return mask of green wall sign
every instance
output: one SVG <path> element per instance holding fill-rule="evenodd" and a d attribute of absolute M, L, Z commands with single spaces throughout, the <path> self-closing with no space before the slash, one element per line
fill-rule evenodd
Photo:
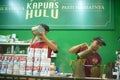
<path fill-rule="evenodd" d="M 49 25 L 51 29 L 114 29 L 114 0 L 0 0 L 0 29 L 30 29 L 34 26 L 41 23 L 44 23 Z"/>

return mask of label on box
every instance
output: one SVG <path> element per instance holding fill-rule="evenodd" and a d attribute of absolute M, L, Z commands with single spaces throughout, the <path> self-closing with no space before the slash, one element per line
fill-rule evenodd
<path fill-rule="evenodd" d="M 0 64 L 2 64 L 2 56 L 0 54 Z"/>
<path fill-rule="evenodd" d="M 25 70 L 20 70 L 19 73 L 21 75 L 25 75 Z"/>
<path fill-rule="evenodd" d="M 1 73 L 2 64 L 0 64 L 0 71 Z"/>
<path fill-rule="evenodd" d="M 50 76 L 50 67 L 48 66 L 41 66 L 40 76 Z"/>
<path fill-rule="evenodd" d="M 32 57 L 34 57 L 34 48 L 28 48 L 27 51 L 27 56 Z"/>
<path fill-rule="evenodd" d="M 7 73 L 8 74 L 12 74 L 13 73 L 13 69 L 14 65 L 12 64 L 8 64 Z"/>
<path fill-rule="evenodd" d="M 31 61 L 27 62 L 27 66 L 33 66 L 33 62 L 29 62 Z"/>
<path fill-rule="evenodd" d="M 20 56 L 14 56 L 14 63 L 15 65 L 20 63 Z"/>
<path fill-rule="evenodd" d="M 34 61 L 34 57 L 29 57 L 28 55 L 27 60 L 27 62 L 33 62 Z"/>
<path fill-rule="evenodd" d="M 7 74 L 12 74 L 13 70 L 9 69 L 7 69 Z"/>
<path fill-rule="evenodd" d="M 25 69 L 26 66 L 24 65 L 20 65 L 20 69 L 19 67 L 20 71 L 22 70 L 26 70 Z"/>
<path fill-rule="evenodd" d="M 19 69 L 20 65 L 18 64 L 14 64 L 13 70 L 14 69 Z"/>
<path fill-rule="evenodd" d="M 40 57 L 40 53 L 41 49 L 39 48 L 35 48 L 35 56 L 33 57 Z"/>
<path fill-rule="evenodd" d="M 14 63 L 14 59 L 13 56 L 8 56 L 8 64 L 13 64 Z"/>
<path fill-rule="evenodd" d="M 40 57 L 34 57 L 34 66 L 39 66 L 40 64 Z"/>
<path fill-rule="evenodd" d="M 35 76 L 39 76 L 40 74 L 40 67 L 38 66 L 33 66 L 33 75 Z"/>
<path fill-rule="evenodd" d="M 2 64 L 1 71 L 1 73 L 7 73 L 7 64 Z"/>
<path fill-rule="evenodd" d="M 51 60 L 50 58 L 44 59 L 42 57 L 40 64 L 40 66 L 50 66 Z"/>
<path fill-rule="evenodd" d="M 25 65 L 26 65 L 27 59 L 27 57 L 25 56 L 20 56 L 20 64 Z"/>
<path fill-rule="evenodd" d="M 25 66 L 25 70 L 32 70 L 33 68 L 33 66 Z"/>
<path fill-rule="evenodd" d="M 33 66 L 33 64 L 34 58 L 32 57 L 27 57 L 27 64 L 25 65 L 29 66 Z"/>
<path fill-rule="evenodd" d="M 19 75 L 19 69 L 14 69 L 13 72 L 13 74 L 18 75 Z"/>
<path fill-rule="evenodd" d="M 2 56 L 2 60 L 3 60 L 2 64 L 8 64 L 8 57 L 6 56 Z"/>
<path fill-rule="evenodd" d="M 41 59 L 47 59 L 48 57 L 48 49 L 46 48 L 41 48 L 40 55 Z"/>
<path fill-rule="evenodd" d="M 13 64 L 8 64 L 8 68 L 6 69 L 12 70 L 14 66 Z"/>
<path fill-rule="evenodd" d="M 26 75 L 32 75 L 32 72 L 33 66 L 26 66 L 25 68 L 26 72 Z"/>

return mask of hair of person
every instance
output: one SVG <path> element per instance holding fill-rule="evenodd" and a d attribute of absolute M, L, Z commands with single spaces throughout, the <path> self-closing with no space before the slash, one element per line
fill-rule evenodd
<path fill-rule="evenodd" d="M 45 30 L 45 31 L 49 32 L 50 30 L 48 25 L 44 24 L 40 24 Z"/>

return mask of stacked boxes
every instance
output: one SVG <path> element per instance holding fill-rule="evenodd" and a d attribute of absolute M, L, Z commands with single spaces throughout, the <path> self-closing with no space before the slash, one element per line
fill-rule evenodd
<path fill-rule="evenodd" d="M 52 59 L 48 58 L 48 49 L 44 48 L 28 48 L 28 53 L 27 58 L 28 56 L 27 60 L 26 75 L 42 76 L 49 76 L 49 71 L 51 60 Z M 28 74 L 31 72 L 31 68 L 33 70 L 31 74 Z"/>
<path fill-rule="evenodd" d="M 16 55 L 0 55 L 0 73 L 4 73 L 5 75 L 5 73 L 10 74 L 20 75 L 18 74 L 22 75 L 25 75 L 25 68 L 26 64 L 27 56 L 21 55 L 22 56 Z"/>
<path fill-rule="evenodd" d="M 47 58 L 48 54 L 48 50 L 44 48 L 42 50 L 41 48 L 40 54 L 41 52 L 41 57 L 40 55 L 41 59 L 40 65 L 41 69 L 40 76 L 50 76 L 50 67 L 51 59 L 49 58 Z"/>
<path fill-rule="evenodd" d="M 0 55 L 0 73 L 7 74 L 22 75 L 28 75 L 33 76 L 31 75 L 36 76 L 49 76 L 50 74 L 50 66 L 51 60 L 52 59 L 48 58 L 48 49 L 46 48 L 28 48 L 27 55 L 6 55 L 8 56 L 4 55 Z"/>
<path fill-rule="evenodd" d="M 1 63 L 2 61 L 1 66 L 1 71 L 0 69 L 1 73 L 5 73 L 3 74 L 7 73 L 7 69 L 8 65 L 7 66 L 8 63 L 7 56 L 1 56 Z"/>
<path fill-rule="evenodd" d="M 27 53 L 28 51 L 27 58 L 27 62 L 25 70 L 26 70 L 26 75 L 32 75 L 33 64 L 34 56 L 33 58 L 34 54 L 34 48 L 28 48 Z"/>
<path fill-rule="evenodd" d="M 20 69 L 19 74 L 21 75 L 25 75 L 25 70 L 27 58 L 26 56 L 20 56 L 20 66 L 19 71 Z"/>
<path fill-rule="evenodd" d="M 2 63 L 2 56 L 0 54 L 0 71 L 1 73 Z"/>
<path fill-rule="evenodd" d="M 39 76 L 40 74 L 40 60 L 41 62 L 40 53 L 41 49 L 37 48 L 34 48 L 34 60 L 33 73 L 34 76 Z"/>
<path fill-rule="evenodd" d="M 14 56 L 14 63 L 13 70 L 13 74 L 18 75 L 19 75 L 20 63 L 20 56 Z"/>
<path fill-rule="evenodd" d="M 8 62 L 7 66 L 8 64 L 7 70 L 7 74 L 12 74 L 13 72 L 14 61 L 14 57 L 12 56 L 8 56 Z"/>

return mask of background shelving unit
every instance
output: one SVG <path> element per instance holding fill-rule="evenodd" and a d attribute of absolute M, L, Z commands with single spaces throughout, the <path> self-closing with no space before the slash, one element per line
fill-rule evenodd
<path fill-rule="evenodd" d="M 1 46 L 10 46 L 11 48 L 11 54 L 13 54 L 15 49 L 15 46 L 27 46 L 27 47 L 31 44 L 29 43 L 0 43 Z"/>

